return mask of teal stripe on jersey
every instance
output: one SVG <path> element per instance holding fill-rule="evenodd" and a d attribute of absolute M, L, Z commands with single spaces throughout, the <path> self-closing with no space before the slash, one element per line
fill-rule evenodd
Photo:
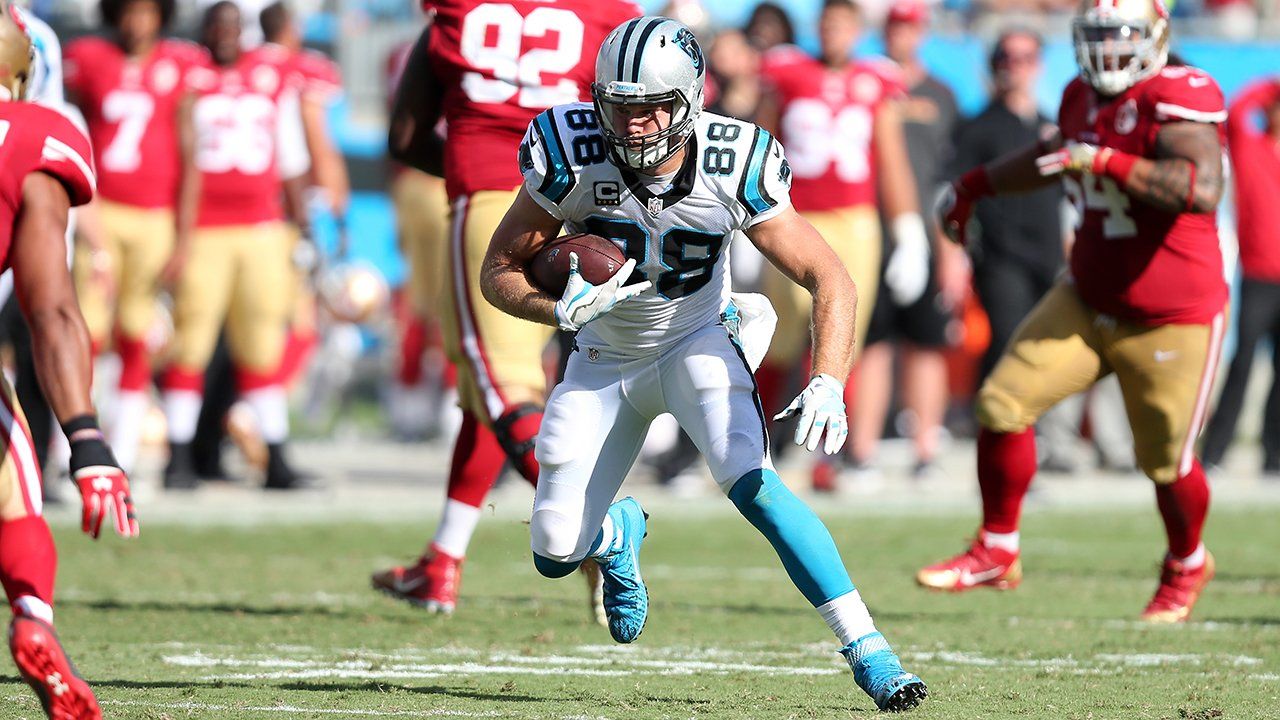
<path fill-rule="evenodd" d="M 547 111 L 539 115 L 535 120 L 535 127 L 541 137 L 548 160 L 547 175 L 538 191 L 554 203 L 561 203 L 575 184 L 572 170 L 566 158 L 565 150 L 551 117 L 551 112 Z"/>
<path fill-rule="evenodd" d="M 768 148 L 771 141 L 771 134 L 761 129 L 756 133 L 751 151 L 748 157 L 748 162 L 740 193 L 742 201 L 752 216 L 756 215 L 776 205 L 776 201 L 769 197 L 764 188 L 763 177 L 763 172 L 768 156 Z"/>

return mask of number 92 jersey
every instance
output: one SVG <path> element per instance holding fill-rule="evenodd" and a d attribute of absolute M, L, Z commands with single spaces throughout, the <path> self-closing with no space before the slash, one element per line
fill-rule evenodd
<path fill-rule="evenodd" d="M 569 232 L 588 232 L 613 240 L 638 267 L 628 284 L 648 278 L 653 288 L 587 325 L 579 334 L 585 343 L 606 345 L 616 352 L 640 355 L 658 352 L 696 330 L 718 321 L 729 293 L 728 246 L 732 234 L 771 218 L 790 205 L 791 172 L 779 143 L 769 133 L 750 123 L 706 112 L 701 113 L 685 149 L 685 162 L 674 175 L 662 178 L 644 176 L 611 163 L 594 108 L 585 102 L 555 107 L 534 118 L 520 147 L 520 163 L 526 190 L 545 211 L 563 221 Z"/>

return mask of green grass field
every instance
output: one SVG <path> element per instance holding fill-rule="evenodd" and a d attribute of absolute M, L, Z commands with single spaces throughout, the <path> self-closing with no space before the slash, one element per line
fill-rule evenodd
<path fill-rule="evenodd" d="M 249 528 L 150 526 L 136 545 L 113 540 L 97 548 L 69 528 L 60 529 L 59 629 L 80 670 L 96 687 L 108 717 L 125 718 L 835 718 L 872 716 L 875 707 L 855 686 L 826 627 L 789 583 L 767 545 L 737 517 L 718 511 L 701 519 L 654 516 L 642 559 L 653 602 L 647 631 L 633 647 L 614 646 L 605 630 L 588 623 L 582 583 L 576 576 L 553 582 L 537 577 L 527 558 L 527 528 L 515 519 L 486 520 L 474 542 L 459 612 L 451 618 L 432 617 L 367 590 L 368 571 L 410 556 L 424 539 L 421 526 L 299 525 Z M 1280 717 L 1280 527 L 1275 511 L 1218 510 L 1207 536 L 1220 570 L 1189 626 L 1146 628 L 1133 620 L 1152 592 L 1162 537 L 1154 513 L 1132 511 L 1114 514 L 1031 514 L 1024 529 L 1026 582 L 1016 593 L 928 594 L 912 585 L 915 567 L 960 547 L 973 518 L 832 516 L 829 521 L 858 586 L 907 666 L 927 680 L 933 696 L 913 715 L 924 718 L 1162 718 L 1199 720 Z M 0 670 L 0 718 L 39 718 L 38 704 L 6 661 Z"/>

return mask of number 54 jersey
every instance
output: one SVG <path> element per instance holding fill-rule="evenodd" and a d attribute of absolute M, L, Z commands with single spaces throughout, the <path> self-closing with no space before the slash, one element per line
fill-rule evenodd
<path fill-rule="evenodd" d="M 653 288 L 585 326 L 580 334 L 580 342 L 604 345 L 619 353 L 641 355 L 658 352 L 699 329 L 718 322 L 729 293 L 728 244 L 732 235 L 773 217 L 789 206 L 791 172 L 778 141 L 756 125 L 707 112 L 701 113 L 686 147 L 684 163 L 672 176 L 647 177 L 612 163 L 592 104 L 579 103 L 555 107 L 534 118 L 520 147 L 520 163 L 526 190 L 536 202 L 573 232 L 588 232 L 613 240 L 638 267 L 628 284 L 648 278 Z"/>

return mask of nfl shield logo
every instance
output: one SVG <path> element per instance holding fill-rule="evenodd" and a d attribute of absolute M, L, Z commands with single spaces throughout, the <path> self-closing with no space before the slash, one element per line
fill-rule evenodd
<path fill-rule="evenodd" d="M 599 349 L 592 347 L 588 347 L 588 359 L 590 362 L 594 362 L 598 361 L 599 357 Z"/>
<path fill-rule="evenodd" d="M 663 209 L 664 204 L 662 199 L 658 197 L 650 197 L 647 202 L 647 208 L 649 213 L 654 217 L 658 217 Z"/>

